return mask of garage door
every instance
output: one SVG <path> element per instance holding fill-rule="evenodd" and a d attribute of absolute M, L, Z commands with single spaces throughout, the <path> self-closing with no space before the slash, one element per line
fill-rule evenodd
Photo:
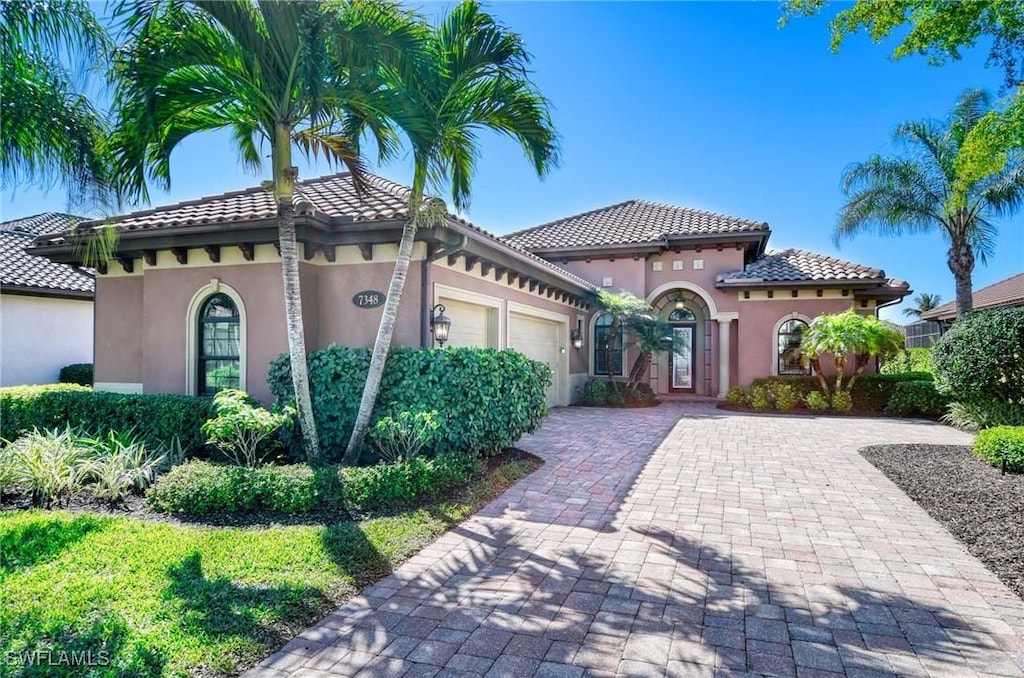
<path fill-rule="evenodd" d="M 489 346 L 489 316 L 491 309 L 480 305 L 440 297 L 439 302 L 445 306 L 445 314 L 450 318 L 452 322 L 449 332 L 449 345 L 455 347 L 481 347 L 485 348 Z"/>
<path fill-rule="evenodd" d="M 552 370 L 553 377 L 552 384 L 547 393 L 549 407 L 567 405 L 562 394 L 564 378 L 562 364 L 565 357 L 562 353 L 561 324 L 544 319 L 517 314 L 509 314 L 509 347 L 518 350 L 531 359 L 548 363 Z"/>

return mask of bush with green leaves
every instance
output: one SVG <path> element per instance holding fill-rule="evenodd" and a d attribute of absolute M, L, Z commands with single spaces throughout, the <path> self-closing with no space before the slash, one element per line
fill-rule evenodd
<path fill-rule="evenodd" d="M 854 406 L 852 395 L 847 391 L 837 391 L 832 396 L 832 407 L 834 411 L 845 414 L 851 412 Z"/>
<path fill-rule="evenodd" d="M 915 372 L 925 372 L 934 375 L 935 367 L 931 348 L 908 348 L 891 355 L 883 361 L 879 373 L 886 374 L 901 374 Z"/>
<path fill-rule="evenodd" d="M 735 386 L 730 388 L 727 394 L 727 400 L 730 404 L 739 406 L 746 404 L 748 397 L 747 392 L 741 387 Z"/>
<path fill-rule="evenodd" d="M 212 399 L 166 394 L 123 394 L 93 391 L 89 388 L 72 384 L 0 388 L 0 438 L 11 440 L 36 429 L 43 430 L 70 426 L 91 436 L 104 437 L 111 431 L 133 431 L 134 435 L 153 449 L 163 448 L 176 439 L 188 455 L 198 454 L 205 448 L 205 438 L 201 430 L 203 423 L 212 416 Z"/>
<path fill-rule="evenodd" d="M 974 453 L 992 465 L 1001 468 L 1004 464 L 1007 471 L 1018 473 L 1024 473 L 1024 426 L 999 426 L 981 431 L 976 437 L 973 446 Z"/>
<path fill-rule="evenodd" d="M 760 384 L 752 387 L 750 393 L 750 397 L 749 401 L 752 408 L 756 410 L 767 410 L 773 406 L 773 400 L 772 389 L 767 385 Z"/>
<path fill-rule="evenodd" d="M 850 393 L 854 409 L 861 412 L 883 412 L 897 383 L 909 381 L 931 381 L 931 375 L 923 372 L 911 372 L 898 374 L 864 374 L 856 382 Z M 819 380 L 813 376 L 801 375 L 772 376 L 753 380 L 753 386 L 764 385 L 774 389 L 775 384 L 786 384 L 793 388 L 797 402 L 806 400 L 809 393 L 821 390 Z"/>
<path fill-rule="evenodd" d="M 1024 409 L 1013 404 L 995 401 L 986 402 L 954 401 L 949 404 L 946 414 L 941 417 L 942 421 L 954 427 L 970 431 L 978 431 L 999 426 L 1024 426 Z"/>
<path fill-rule="evenodd" d="M 252 403 L 248 394 L 238 389 L 223 389 L 214 396 L 213 405 L 216 416 L 206 421 L 200 430 L 207 436 L 207 443 L 217 448 L 227 458 L 237 465 L 254 466 L 261 462 L 276 448 L 280 446 L 279 431 L 293 422 L 294 408 L 286 407 L 280 411 L 269 411 Z"/>
<path fill-rule="evenodd" d="M 774 405 L 775 409 L 781 412 L 790 411 L 800 402 L 801 398 L 796 388 L 789 384 L 782 382 L 774 382 L 769 387 Z"/>
<path fill-rule="evenodd" d="M 93 382 L 93 364 L 89 363 L 68 364 L 59 370 L 59 383 L 65 383 L 76 384 L 84 386 L 92 386 Z"/>
<path fill-rule="evenodd" d="M 949 399 L 938 392 L 933 381 L 922 380 L 901 382 L 894 384 L 890 397 L 885 409 L 886 413 L 898 416 L 912 416 L 916 415 L 937 418 L 944 413 L 949 403 Z"/>
<path fill-rule="evenodd" d="M 434 449 L 489 455 L 508 447 L 524 434 L 536 430 L 547 411 L 546 391 L 552 380 L 550 368 L 546 363 L 530 360 L 517 351 L 475 348 L 419 349 L 396 347 L 389 352 L 374 413 L 375 418 L 397 411 L 439 412 L 443 423 Z M 346 447 L 356 416 L 370 361 L 369 350 L 335 346 L 309 353 L 309 379 L 315 417 L 322 448 L 329 459 L 339 459 Z M 271 363 L 268 383 L 279 403 L 291 404 L 293 392 L 288 357 L 286 353 Z M 298 441 L 297 432 L 288 428 L 285 442 Z"/>
<path fill-rule="evenodd" d="M 960 414 L 976 413 L 981 414 L 968 424 L 975 428 L 1012 423 L 1024 418 L 1024 307 L 975 311 L 956 321 L 933 348 L 936 371 L 936 382 L 938 390 L 964 406 Z"/>
<path fill-rule="evenodd" d="M 128 432 L 112 432 L 104 438 L 94 439 L 82 438 L 78 442 L 93 448 L 85 467 L 88 489 L 94 498 L 112 505 L 122 502 L 130 495 L 142 493 L 153 484 L 159 471 L 168 467 L 168 458 L 164 453 L 150 451 L 144 443 L 138 441 Z"/>
<path fill-rule="evenodd" d="M 608 407 L 609 396 L 613 388 L 612 384 L 606 379 L 589 379 L 579 391 L 580 400 L 580 404 L 584 406 L 597 407 Z"/>
<path fill-rule="evenodd" d="M 423 449 L 432 449 L 438 440 L 441 424 L 438 412 L 416 412 L 403 411 L 379 418 L 370 429 L 369 437 L 379 456 L 387 462 L 408 461 L 418 456 Z"/>
<path fill-rule="evenodd" d="M 176 467 L 160 479 L 147 495 L 149 505 L 160 512 L 200 515 L 227 512 L 269 511 L 293 514 L 341 508 L 358 513 L 396 508 L 430 497 L 437 497 L 467 483 L 480 468 L 478 460 L 464 454 L 442 453 L 433 458 L 417 457 L 407 461 L 363 467 L 312 467 L 306 464 L 269 465 L 253 468 L 194 460 Z"/>
<path fill-rule="evenodd" d="M 814 390 L 807 393 L 808 394 L 804 398 L 808 408 L 812 411 L 818 412 L 828 410 L 830 406 L 828 399 L 821 391 Z"/>

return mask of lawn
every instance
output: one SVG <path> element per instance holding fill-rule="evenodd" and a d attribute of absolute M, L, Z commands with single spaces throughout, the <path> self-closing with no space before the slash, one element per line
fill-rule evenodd
<path fill-rule="evenodd" d="M 0 511 L 0 651 L 0 675 L 31 676 L 165 676 L 234 674 L 252 665 L 366 585 L 392 571 L 395 566 L 535 468 L 536 462 L 516 460 L 497 465 L 453 499 L 398 514 L 354 522 L 239 528 L 160 522 L 102 514 L 53 511 Z M 73 653 L 84 653 L 95 665 L 88 668 L 67 665 Z M 37 652 L 44 665 L 23 666 L 26 651 Z"/>

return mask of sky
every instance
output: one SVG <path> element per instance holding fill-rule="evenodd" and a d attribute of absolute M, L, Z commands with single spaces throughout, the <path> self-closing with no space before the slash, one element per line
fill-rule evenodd
<path fill-rule="evenodd" d="M 889 276 L 907 280 L 915 292 L 939 293 L 944 301 L 954 300 L 954 280 L 946 265 L 946 244 L 938 233 L 886 238 L 866 233 L 836 246 L 831 237 L 843 199 L 839 177 L 850 163 L 894 152 L 892 132 L 899 122 L 944 117 L 961 91 L 978 86 L 998 91 L 1003 72 L 985 66 L 986 48 L 982 44 L 959 61 L 936 68 L 920 57 L 890 60 L 891 44 L 876 45 L 863 35 L 850 37 L 837 55 L 830 52 L 827 19 L 843 5 L 833 5 L 820 17 L 795 19 L 781 29 L 777 2 L 665 3 L 502 2 L 489 5 L 491 13 L 522 35 L 533 57 L 533 79 L 553 104 L 553 117 L 561 139 L 561 165 L 539 180 L 515 143 L 495 135 L 484 135 L 468 218 L 498 235 L 635 197 L 767 221 L 772 229 L 770 248 L 797 247 L 884 269 Z M 173 155 L 170 191 L 152 190 L 152 204 L 159 205 L 249 187 L 268 177 L 245 174 L 225 134 L 214 133 L 186 140 Z M 1024 270 L 1024 213 L 1002 222 L 995 257 L 974 271 L 975 290 Z M 0 207 L 4 220 L 68 208 L 63 190 L 20 187 L 0 194 Z M 373 171 L 406 184 L 412 173 L 408 155 Z M 307 178 L 332 171 L 329 167 L 302 164 L 299 177 Z M 432 17 L 443 13 L 451 4 L 415 5 Z M 882 316 L 903 323 L 903 305 L 883 309 Z"/>

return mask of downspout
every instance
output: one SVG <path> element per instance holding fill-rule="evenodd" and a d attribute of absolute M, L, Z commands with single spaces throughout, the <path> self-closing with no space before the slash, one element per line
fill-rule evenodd
<path fill-rule="evenodd" d="M 899 297 L 875 307 L 874 312 L 874 316 L 880 320 L 879 310 L 883 308 L 897 304 L 902 302 L 905 297 Z M 876 374 L 880 372 L 880 362 L 877 354 L 874 358 L 875 365 L 874 365 Z"/>
<path fill-rule="evenodd" d="M 457 244 L 451 247 L 443 247 L 433 254 L 424 258 L 421 262 L 421 347 L 429 348 L 431 344 L 430 327 L 432 308 L 430 293 L 432 287 L 431 264 L 444 257 L 459 253 L 468 244 L 468 236 L 462 233 Z"/>

